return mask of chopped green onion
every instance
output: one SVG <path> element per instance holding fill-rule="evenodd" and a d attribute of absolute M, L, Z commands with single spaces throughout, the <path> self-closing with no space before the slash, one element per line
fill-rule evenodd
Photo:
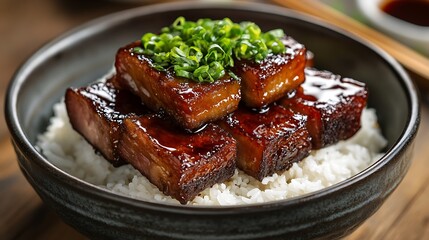
<path fill-rule="evenodd" d="M 199 82 L 209 82 L 211 83 L 224 76 L 226 72 L 235 79 L 239 78 L 230 71 L 224 70 L 234 66 L 234 59 L 244 59 L 254 61 L 258 63 L 262 61 L 270 54 L 280 54 L 286 51 L 285 47 L 281 40 L 285 35 L 282 29 L 275 29 L 264 33 L 255 23 L 249 22 L 233 23 L 228 17 L 221 20 L 200 19 L 195 22 L 191 21 L 187 21 L 184 17 L 178 17 L 171 26 L 162 28 L 160 34 L 147 33 L 142 36 L 141 41 L 141 46 L 136 47 L 132 50 L 136 54 L 145 55 L 152 59 L 152 63 L 154 68 L 160 71 L 165 71 L 170 68 L 174 70 L 175 74 L 180 77 L 184 77 Z"/>

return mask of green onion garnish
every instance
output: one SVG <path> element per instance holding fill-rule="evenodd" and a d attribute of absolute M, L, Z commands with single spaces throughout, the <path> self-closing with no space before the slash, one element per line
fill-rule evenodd
<path fill-rule="evenodd" d="M 147 33 L 141 37 L 141 46 L 134 48 L 133 52 L 137 54 L 143 54 L 151 58 L 155 69 L 162 71 L 172 68 L 177 76 L 184 77 L 199 82 L 213 82 L 225 75 L 225 72 L 231 73 L 228 69 L 234 66 L 234 59 L 242 60 L 240 59 L 252 60 L 259 63 L 266 58 L 269 53 L 277 54 L 284 53 L 286 50 L 281 38 L 286 34 L 280 29 L 272 30 L 264 33 L 255 23 L 249 22 L 233 23 L 228 17 L 221 20 L 201 19 L 195 22 L 191 21 L 187 21 L 184 17 L 180 17 L 175 20 L 171 26 L 163 28 L 160 34 Z M 238 78 L 234 74 L 233 78 Z"/>

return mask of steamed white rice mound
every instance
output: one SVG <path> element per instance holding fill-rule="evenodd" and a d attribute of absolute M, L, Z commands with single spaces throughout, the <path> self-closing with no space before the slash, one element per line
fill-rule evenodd
<path fill-rule="evenodd" d="M 302 161 L 293 165 L 288 171 L 265 178 L 260 182 L 237 169 L 234 175 L 229 181 L 207 188 L 188 204 L 195 205 L 234 205 L 265 202 L 291 198 L 327 187 L 351 177 L 366 168 L 381 156 L 380 151 L 388 143 L 381 134 L 374 109 L 364 109 L 362 117 L 362 127 L 356 135 L 347 141 L 342 141 L 336 144 L 317 151 L 312 151 L 310 155 Z M 76 132 L 71 128 L 65 106 L 62 101 L 54 106 L 54 115 L 46 132 L 38 137 L 38 145 L 49 161 L 59 168 L 76 177 L 93 184 L 110 190 L 115 193 L 138 199 L 156 202 L 180 203 L 176 200 L 160 192 L 157 187 L 150 183 L 146 177 L 129 165 L 125 165 L 118 168 L 114 167 L 100 155 L 95 153 L 94 149 Z"/>

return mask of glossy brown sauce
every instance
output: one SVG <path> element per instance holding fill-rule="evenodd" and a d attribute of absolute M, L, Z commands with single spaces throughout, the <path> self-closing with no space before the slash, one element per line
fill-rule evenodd
<path fill-rule="evenodd" d="M 386 1 L 380 6 L 381 10 L 392 16 L 411 23 L 422 26 L 429 26 L 429 0 L 390 0 Z"/>
<path fill-rule="evenodd" d="M 238 109 L 226 117 L 226 122 L 231 130 L 239 132 L 244 135 L 251 137 L 253 139 L 263 139 L 265 140 L 288 134 L 300 128 L 305 124 L 306 118 L 302 115 L 293 113 L 292 111 L 281 106 L 273 105 L 267 107 L 260 111 L 249 109 L 243 106 Z"/>
<path fill-rule="evenodd" d="M 341 103 L 345 103 L 347 96 L 354 96 L 363 90 L 364 84 L 360 82 L 351 79 L 345 78 L 341 79 L 341 77 L 337 75 L 322 71 L 315 71 L 310 69 L 306 69 L 306 80 L 303 84 L 303 90 L 304 98 L 309 101 L 313 101 L 316 105 L 323 105 L 327 104 L 329 105 Z"/>
<path fill-rule="evenodd" d="M 146 132 L 153 144 L 157 146 L 160 149 L 164 149 L 172 154 L 184 164 L 189 167 L 196 163 L 202 159 L 208 159 L 213 156 L 216 152 L 224 146 L 229 144 L 231 140 L 221 128 L 213 124 L 208 124 L 203 127 L 197 132 L 189 132 L 179 127 L 170 121 L 162 118 L 157 115 L 151 115 L 149 116 L 144 116 L 136 119 L 135 122 L 142 131 Z"/>
<path fill-rule="evenodd" d="M 359 119 L 362 109 L 366 104 L 367 93 L 365 84 L 349 78 L 345 78 L 327 71 L 320 71 L 309 68 L 305 69 L 306 79 L 300 88 L 290 93 L 278 103 L 288 108 L 300 113 L 308 117 L 307 128 L 312 138 L 313 149 L 318 149 L 349 137 L 355 133 L 359 128 Z"/>
<path fill-rule="evenodd" d="M 118 90 L 113 87 L 110 83 L 99 82 L 86 87 L 79 90 L 80 93 L 87 98 L 90 99 L 97 108 L 98 113 L 106 117 L 110 121 L 121 122 L 123 119 L 131 114 L 140 115 L 150 113 L 149 109 L 144 106 L 139 98 L 130 92 L 126 90 Z"/>

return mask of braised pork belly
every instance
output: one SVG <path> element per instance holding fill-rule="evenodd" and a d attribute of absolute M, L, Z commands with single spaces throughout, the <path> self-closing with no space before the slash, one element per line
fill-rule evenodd
<path fill-rule="evenodd" d="M 217 183 L 224 182 L 233 175 L 236 166 L 249 175 L 259 180 L 274 173 L 281 173 L 308 155 L 311 149 L 317 149 L 351 137 L 360 127 L 360 115 L 366 104 L 367 92 L 365 84 L 324 71 L 305 69 L 306 81 L 298 88 L 288 93 L 284 98 L 263 108 L 253 109 L 244 104 L 215 123 L 209 123 L 198 129 L 191 131 L 177 124 L 175 119 L 149 110 L 139 97 L 126 90 L 119 90 L 115 88 L 117 78 L 110 79 L 106 83 L 100 82 L 78 89 L 68 89 L 66 93 L 66 105 L 72 126 L 108 160 L 117 166 L 125 162 L 135 167 L 163 192 L 175 198 L 183 204 L 192 199 L 201 191 Z"/>
<path fill-rule="evenodd" d="M 72 127 L 78 132 L 98 151 L 116 167 L 125 163 L 117 153 L 117 147 L 121 124 L 125 118 L 131 115 L 141 115 L 150 111 L 141 103 L 140 99 L 131 93 L 125 90 L 119 90 L 113 87 L 111 79 L 106 82 L 100 82 L 92 84 L 86 87 L 76 89 L 72 88 L 67 89 L 65 97 L 65 102 Z"/>
<path fill-rule="evenodd" d="M 242 98 L 246 105 L 250 107 L 260 108 L 281 98 L 288 92 L 298 87 L 305 80 L 304 71 L 306 60 L 306 48 L 301 44 L 295 41 L 293 38 L 287 36 L 281 39 L 287 50 L 282 54 L 271 54 L 260 63 L 249 60 L 243 60 L 237 61 L 232 71 L 242 79 L 241 86 L 242 94 Z"/>
<path fill-rule="evenodd" d="M 143 174 L 155 185 L 166 194 L 172 196 L 183 204 L 192 199 L 200 192 L 216 183 L 224 182 L 232 176 L 235 170 L 236 146 L 236 141 L 218 126 L 213 124 L 209 124 L 202 129 L 194 133 L 178 128 L 174 124 L 155 115 L 137 117 L 129 118 L 124 121 L 123 130 L 119 144 L 120 155 Z"/>
<path fill-rule="evenodd" d="M 306 117 L 295 113 L 281 106 L 272 105 L 268 108 L 263 110 L 257 111 L 242 106 L 234 112 L 226 116 L 219 124 L 237 140 L 237 166 L 247 174 L 261 181 L 265 177 L 289 169 L 293 163 L 301 160 L 308 155 L 311 148 L 309 133 L 305 127 Z"/>
<path fill-rule="evenodd" d="M 143 55 L 138 55 L 133 53 L 134 47 L 139 46 L 140 42 L 135 42 L 119 50 L 116 56 L 116 60 L 115 65 L 118 77 L 117 81 L 117 85 L 128 89 L 141 98 L 144 103 L 154 111 L 163 110 L 183 127 L 189 129 L 194 129 L 199 127 L 208 122 L 214 121 L 221 118 L 236 109 L 241 98 L 240 89 L 240 81 L 231 77 L 227 74 L 223 77 L 213 83 L 200 83 L 184 78 L 176 77 L 172 71 L 159 71 L 153 68 L 151 60 Z"/>
<path fill-rule="evenodd" d="M 288 96 L 279 101 L 280 104 L 296 112 L 307 116 L 307 128 L 311 136 L 314 149 L 319 149 L 323 147 L 349 138 L 355 134 L 360 128 L 361 121 L 360 120 L 361 114 L 367 103 L 367 89 L 364 83 L 348 78 L 343 78 L 330 72 L 308 68 L 305 70 L 306 78 L 304 83 L 295 91 L 289 93 Z"/>
<path fill-rule="evenodd" d="M 105 82 L 98 82 L 79 89 L 69 88 L 66 92 L 65 101 L 71 124 L 93 147 L 115 166 L 126 163 L 133 166 L 164 193 L 185 204 L 206 188 L 228 180 L 237 167 L 249 175 L 259 180 L 276 173 L 282 173 L 309 155 L 312 149 L 318 149 L 352 137 L 360 128 L 360 116 L 367 103 L 367 88 L 363 83 L 328 72 L 312 69 L 315 55 L 280 29 L 264 33 L 256 24 L 248 22 L 234 24 L 228 19 L 217 21 L 203 19 L 196 22 L 188 22 L 181 16 L 169 27 L 162 29 L 160 35 L 147 33 L 138 41 L 128 44 L 117 51 L 115 62 L 116 75 Z"/>
<path fill-rule="evenodd" d="M 143 174 L 155 185 L 166 194 L 172 196 L 184 204 L 206 188 L 216 183 L 224 182 L 233 175 L 235 169 L 236 143 L 234 139 L 217 125 L 209 124 L 194 132 L 190 132 L 179 127 L 172 121 L 158 114 L 154 114 L 141 103 L 140 98 L 125 90 L 116 90 L 109 81 L 92 84 L 84 88 L 75 89 L 69 88 L 66 92 L 65 100 L 70 121 L 74 129 L 78 132 L 98 151 L 115 166 L 127 163 L 131 164 Z"/>

